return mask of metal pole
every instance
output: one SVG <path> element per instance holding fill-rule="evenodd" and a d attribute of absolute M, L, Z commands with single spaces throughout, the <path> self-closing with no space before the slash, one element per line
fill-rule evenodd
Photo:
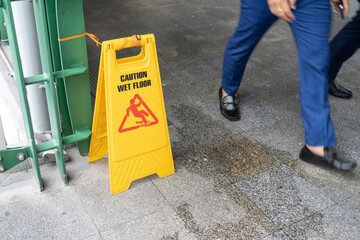
<path fill-rule="evenodd" d="M 3 157 L 4 156 L 0 155 L 0 183 L 4 181 L 9 175 L 10 173 L 10 171 L 4 172 L 7 170 L 5 166 L 5 164 L 3 164 Z M 5 138 L 2 124 L 1 117 L 0 118 L 0 150 L 6 150 L 7 148 L 7 146 Z"/>
<path fill-rule="evenodd" d="M 9 72 L 8 72 L 11 77 L 14 77 L 14 70 L 12 65 L 10 61 L 6 55 L 1 45 L 0 46 L 0 56 L 3 60 L 5 64 L 5 65 L 8 69 Z"/>
<path fill-rule="evenodd" d="M 13 12 L 15 28 L 18 41 L 19 50 L 22 64 L 24 77 L 29 77 L 43 73 L 42 68 L 35 21 L 33 5 L 32 1 L 19 1 L 11 2 Z M 41 83 L 26 86 L 33 127 L 35 133 L 42 133 L 50 131 L 50 126 L 46 95 Z"/>

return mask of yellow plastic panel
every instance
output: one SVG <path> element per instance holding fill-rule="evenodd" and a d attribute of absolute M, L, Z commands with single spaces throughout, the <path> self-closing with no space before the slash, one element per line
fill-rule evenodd
<path fill-rule="evenodd" d="M 105 88 L 104 65 L 104 53 L 103 48 L 101 52 L 100 64 L 99 68 L 97 86 L 96 99 L 95 103 L 93 120 L 91 141 L 90 142 L 90 146 L 88 162 L 92 162 L 104 157 L 108 151 L 107 136 L 106 108 L 105 99 Z"/>
<path fill-rule="evenodd" d="M 109 157 L 110 187 L 112 195 L 127 189 L 132 181 L 155 173 L 160 177 L 164 177 L 174 173 L 174 169 L 163 98 L 161 81 L 154 36 L 150 34 L 141 36 L 141 40 L 133 37 L 113 40 L 103 42 L 102 51 L 103 70 L 104 74 L 106 117 L 104 111 L 95 109 L 94 118 L 93 133 L 90 150 L 89 161 L 93 161 L 100 156 L 105 155 L 104 146 L 108 147 Z M 131 46 L 142 46 L 142 51 L 138 56 L 119 59 L 116 59 L 116 51 Z M 99 101 L 99 107 L 105 108 L 103 95 L 96 97 L 96 105 Z M 107 143 L 103 138 L 103 126 L 98 125 L 106 125 Z M 101 83 L 98 90 L 101 95 L 102 88 Z M 91 146 L 97 142 L 103 146 Z"/>

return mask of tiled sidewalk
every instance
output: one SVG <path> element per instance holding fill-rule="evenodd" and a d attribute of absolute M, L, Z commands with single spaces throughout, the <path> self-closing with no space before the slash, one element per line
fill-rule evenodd
<path fill-rule="evenodd" d="M 165 101 L 176 171 L 174 175 L 162 179 L 152 176 L 133 182 L 129 190 L 111 197 L 109 190 L 107 158 L 88 164 L 86 158 L 79 155 L 75 148 L 68 150 L 71 160 L 66 164 L 70 183 L 65 187 L 56 173 L 56 165 L 51 163 L 41 167 L 46 190 L 39 194 L 33 187 L 31 170 L 11 174 L 0 186 L 0 239 L 327 239 L 360 239 L 360 168 L 350 173 L 343 173 L 324 167 L 310 165 L 299 160 L 298 153 L 304 143 L 298 96 L 297 54 L 289 27 L 283 22 L 276 23 L 264 37 L 250 59 L 239 94 L 242 119 L 238 122 L 230 122 L 224 119 L 219 112 L 217 95 L 220 84 L 222 58 L 226 43 L 237 23 L 239 6 L 237 1 L 203 0 L 198 1 L 144 0 L 100 1 L 84 1 L 85 20 L 87 31 L 96 35 L 102 40 L 118 38 L 135 34 L 155 33 Z M 348 101 L 330 97 L 333 118 L 338 138 L 338 150 L 360 164 L 360 92 L 359 77 L 360 55 L 357 54 L 345 64 L 339 75 L 339 82 L 354 92 L 354 97 Z M 91 82 L 95 85 L 100 49 L 88 42 Z M 333 35 L 339 30 L 344 22 L 334 14 Z"/>

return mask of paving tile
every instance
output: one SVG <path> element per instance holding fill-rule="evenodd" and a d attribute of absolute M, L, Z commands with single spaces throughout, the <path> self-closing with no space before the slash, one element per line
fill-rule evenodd
<path fill-rule="evenodd" d="M 178 99 L 182 99 L 182 102 L 186 102 L 191 103 L 195 106 L 199 106 L 199 110 L 209 102 L 214 102 L 218 103 L 218 92 L 221 85 L 221 69 L 216 69 L 213 66 L 209 71 L 207 68 L 212 65 L 219 64 L 219 59 L 209 59 L 203 60 L 199 58 L 195 60 L 200 63 L 203 69 L 197 68 L 198 74 L 194 74 L 193 72 L 188 73 L 187 68 L 192 67 L 194 68 L 195 62 L 186 62 L 182 65 L 178 63 L 174 64 L 174 66 L 165 65 L 163 72 L 162 82 L 164 86 L 165 92 L 170 94 L 167 99 L 165 93 L 165 98 L 166 102 L 175 103 L 173 104 L 179 103 Z M 205 72 L 205 76 L 200 72 Z M 202 112 L 206 112 L 205 108 Z M 174 69 L 176 65 L 177 69 Z"/>
<path fill-rule="evenodd" d="M 173 209 L 168 207 L 157 212 L 147 215 L 142 218 L 137 219 L 120 225 L 112 228 L 108 230 L 101 232 L 102 239 L 107 240 L 115 239 L 113 240 L 122 239 L 126 240 L 129 239 L 146 239 L 150 240 L 155 239 L 169 240 L 182 239 L 196 239 L 195 235 L 185 228 L 185 224 Z"/>
<path fill-rule="evenodd" d="M 350 213 L 358 219 L 359 222 L 360 220 L 360 193 L 359 193 L 347 199 L 339 204 L 339 205 L 349 213 Z"/>
<path fill-rule="evenodd" d="M 261 239 L 262 240 L 290 240 L 290 239 L 283 231 L 280 231 L 276 232 L 273 234 Z"/>
<path fill-rule="evenodd" d="M 87 237 L 81 240 L 102 240 L 102 239 L 99 233 L 94 235 L 93 235 L 89 237 Z"/>
<path fill-rule="evenodd" d="M 237 6 L 238 4 L 229 2 L 228 6 L 223 6 L 226 4 L 215 2 L 209 2 L 205 3 L 202 1 L 197 2 L 199 3 L 193 4 L 183 4 L 177 9 L 178 11 L 176 15 L 176 18 L 180 24 L 186 22 L 189 28 L 193 28 L 201 26 L 208 26 L 211 24 L 216 24 L 221 17 L 219 16 L 219 12 L 226 12 L 230 14 L 225 14 L 222 17 L 229 19 L 236 17 L 238 17 L 238 13 L 235 15 L 231 14 L 232 13 L 230 6 Z M 234 10 L 238 11 L 238 8 Z"/>
<path fill-rule="evenodd" d="M 219 169 L 215 167 L 213 163 L 212 163 L 200 152 L 196 149 L 190 149 L 192 150 L 185 151 L 178 154 L 174 154 L 174 160 L 176 164 L 186 169 L 190 172 L 198 175 L 213 182 L 215 188 L 219 188 L 230 184 L 230 182 L 226 176 L 219 171 Z"/>
<path fill-rule="evenodd" d="M 203 13 L 207 15 L 210 14 L 214 17 L 201 25 L 187 25 L 188 28 L 196 30 L 205 35 L 214 42 L 217 46 L 217 50 L 223 53 L 229 38 L 233 33 L 238 23 L 239 11 L 239 2 L 236 1 L 223 4 L 223 2 L 218 0 L 214 1 L 206 1 L 205 5 L 203 1 L 197 1 L 198 5 L 204 5 L 200 7 Z M 197 10 L 196 15 L 199 15 L 199 10 Z"/>
<path fill-rule="evenodd" d="M 210 83 L 214 78 L 221 77 L 221 72 L 223 53 L 218 52 L 213 44 L 207 40 L 205 36 L 196 32 L 190 31 L 185 34 L 177 32 L 175 36 L 164 33 L 163 39 L 166 39 L 172 41 L 172 38 L 180 38 L 179 33 L 184 41 L 182 42 L 189 42 L 188 44 L 183 46 L 188 51 L 182 51 L 180 46 L 176 47 L 172 45 L 166 47 L 158 53 L 163 56 L 159 60 L 162 83 L 167 86 L 172 84 L 172 88 L 180 92 L 195 96 L 199 96 L 196 87 L 199 83 Z"/>
<path fill-rule="evenodd" d="M 88 156 L 81 156 L 77 148 L 71 148 L 66 150 L 67 154 L 68 154 L 70 159 L 66 164 L 66 169 L 69 180 L 69 184 L 76 180 L 81 176 L 83 172 L 91 168 L 91 163 L 88 163 Z"/>
<path fill-rule="evenodd" d="M 337 203 L 356 194 L 360 191 L 360 167 L 351 172 L 347 172 L 339 171 L 335 169 L 325 166 L 313 165 L 299 159 L 288 163 L 289 166 L 302 177 L 318 188 L 323 193 L 332 200 Z"/>
<path fill-rule="evenodd" d="M 334 116 L 333 120 L 336 134 L 337 138 L 337 142 L 336 149 L 350 159 L 360 164 L 360 153 L 358 150 L 360 147 L 360 138 L 359 134 L 360 130 L 360 126 L 359 117 L 354 120 L 340 115 L 332 114 Z M 345 104 L 343 107 L 346 108 Z"/>
<path fill-rule="evenodd" d="M 31 168 L 31 163 L 29 163 L 29 168 L 23 168 L 19 171 L 12 171 L 13 169 L 10 170 L 6 172 L 1 176 L 0 181 L 0 187 L 4 187 L 21 182 L 25 182 L 30 181 L 34 178 L 33 171 Z M 54 165 L 54 163 L 51 163 L 40 166 L 40 169 L 42 176 L 47 174 L 45 173 L 48 172 L 51 167 L 48 166 L 50 165 Z M 34 187 L 36 187 L 35 180 L 33 181 Z M 51 169 L 51 174 L 54 175 L 54 174 Z"/>
<path fill-rule="evenodd" d="M 343 65 L 338 74 L 336 80 L 340 85 L 352 91 L 353 93 L 353 97 L 346 100 L 334 97 L 329 95 L 330 104 L 333 117 L 346 118 L 351 119 L 357 121 L 359 117 L 359 104 L 358 104 L 360 96 L 359 95 L 360 89 L 358 83 L 358 77 L 359 73 L 358 64 L 360 60 L 359 56 L 355 53 L 352 58 L 351 58 Z"/>
<path fill-rule="evenodd" d="M 31 179 L 27 180 L 25 180 L 17 182 L 15 182 L 12 184 L 9 183 L 8 185 L 0 187 L 0 207 L 1 207 L 21 201 L 42 194 L 38 190 L 35 185 L 35 181 Z M 12 173 L 10 176 L 13 175 Z"/>
<path fill-rule="evenodd" d="M 360 151 L 359 153 L 360 145 L 360 136 L 358 136 L 353 138 L 344 140 L 340 139 L 338 139 L 338 143 L 336 147 L 337 150 L 349 159 L 353 161 L 357 162 L 358 165 L 360 165 Z"/>
<path fill-rule="evenodd" d="M 299 100 L 299 89 L 297 85 L 291 84 L 287 81 L 288 82 L 282 82 L 276 83 L 277 87 L 269 86 L 261 86 L 261 84 L 256 84 L 260 86 L 255 86 L 251 85 L 247 88 L 251 89 L 250 95 L 254 92 L 255 96 L 262 102 L 268 106 L 270 106 L 277 111 L 282 115 L 288 118 L 292 118 L 297 120 L 297 122 L 301 123 L 301 112 Z M 264 82 L 259 80 L 258 82 Z M 267 84 L 270 84 L 267 80 Z"/>
<path fill-rule="evenodd" d="M 185 151 L 192 148 L 194 147 L 186 140 L 184 138 L 179 132 L 175 126 L 173 125 L 169 126 L 168 125 L 169 134 L 173 155 L 176 153 Z"/>
<path fill-rule="evenodd" d="M 192 144 L 197 145 L 201 145 L 207 143 L 211 141 L 218 140 L 226 137 L 232 135 L 232 132 L 221 124 L 213 120 L 207 115 L 203 113 L 191 105 L 178 104 L 173 106 L 171 111 L 174 117 L 170 119 L 176 118 L 176 120 L 171 120 L 174 124 L 181 135 L 188 141 Z M 176 125 L 176 121 L 182 122 L 182 126 Z"/>
<path fill-rule="evenodd" d="M 255 128 L 263 127 L 279 121 L 285 118 L 283 114 L 261 101 L 255 96 L 249 95 L 246 87 L 245 90 L 241 89 L 238 97 L 241 118 L 240 121 L 234 122 L 230 122 L 221 115 L 219 108 L 218 92 L 221 85 L 221 79 L 213 77 L 209 79 L 204 77 L 205 81 L 200 79 L 192 84 L 190 84 L 183 86 L 175 93 L 171 93 L 170 98 L 172 98 L 178 94 L 182 96 L 178 98 L 185 98 L 183 102 L 188 102 L 188 104 L 186 105 L 195 106 L 199 114 L 203 114 L 211 117 L 212 120 L 220 121 L 233 133 L 235 128 L 239 128 L 244 131 L 250 131 Z M 170 107 L 175 107 L 180 103 L 176 102 L 174 104 L 170 103 Z M 203 124 L 211 128 L 212 126 L 205 122 Z M 176 110 L 174 114 L 181 112 L 181 111 Z M 170 85 L 169 88 L 177 86 Z M 197 121 L 201 121 L 200 119 L 196 119 Z M 175 100 L 169 100 L 173 102 Z"/>
<path fill-rule="evenodd" d="M 0 206 L 29 198 L 42 194 L 50 194 L 56 190 L 65 188 L 76 183 L 77 179 L 81 176 L 83 172 L 90 168 L 90 166 L 87 162 L 87 157 L 81 156 L 76 148 L 71 148 L 66 150 L 69 155 L 70 160 L 66 162 L 66 167 L 68 178 L 68 184 L 65 185 L 60 175 L 55 162 L 51 162 L 44 165 L 40 166 L 41 175 L 44 186 L 44 192 L 42 193 L 37 189 L 37 185 L 34 179 L 32 169 L 28 169 L 23 171 L 10 174 L 0 185 Z"/>
<path fill-rule="evenodd" d="M 235 186 L 227 186 L 227 187 L 201 195 L 185 202 L 177 206 L 176 210 L 180 216 L 185 222 L 188 229 L 195 234 L 198 239 L 257 239 L 260 237 L 266 236 L 277 230 L 276 225 L 269 220 L 263 213 L 240 192 Z"/>
<path fill-rule="evenodd" d="M 56 162 L 51 162 L 40 167 L 40 169 L 45 191 L 50 192 L 55 190 L 64 188 L 66 186 L 70 186 L 76 183 L 77 180 L 81 177 L 82 173 L 92 166 L 88 163 L 87 157 L 81 156 L 79 153 L 77 148 L 72 148 L 66 150 L 69 156 L 70 160 L 65 163 L 66 170 L 68 181 L 66 184 L 63 181 L 57 167 Z"/>
<path fill-rule="evenodd" d="M 280 165 L 281 161 L 277 159 L 274 155 L 257 142 L 249 139 L 247 136 L 240 134 L 199 147 L 198 150 L 202 152 L 210 162 L 216 166 L 220 171 L 230 179 L 232 183 L 249 177 L 255 175 L 275 166 Z"/>
<path fill-rule="evenodd" d="M 122 223 L 125 223 L 142 217 L 157 211 L 169 205 L 165 199 L 148 178 L 143 178 L 132 182 L 129 190 L 114 195 L 110 195 L 108 179 L 79 182 L 74 187 L 77 192 L 87 211 L 90 215 L 98 229 L 101 231 L 111 228 Z"/>
<path fill-rule="evenodd" d="M 252 129 L 251 132 L 248 132 L 249 136 L 253 138 L 270 150 L 282 161 L 287 162 L 293 160 L 298 159 L 300 149 L 302 148 L 305 143 L 303 126 L 301 120 L 302 119 L 295 119 L 290 117 L 278 122 L 274 123 L 270 125 L 255 129 Z"/>
<path fill-rule="evenodd" d="M 234 32 L 234 30 L 236 27 L 238 23 L 238 11 L 235 12 L 237 13 L 230 13 L 235 10 L 231 10 L 222 12 L 221 13 L 222 16 L 218 18 L 215 24 L 213 23 L 207 23 L 208 27 L 200 26 L 190 26 L 190 28 L 197 31 L 202 34 L 203 34 L 209 38 L 211 38 L 215 45 L 218 52 L 224 53 L 227 44 L 229 39 Z M 228 15 L 225 18 L 224 15 Z"/>
<path fill-rule="evenodd" d="M 107 156 L 99 160 L 89 163 L 89 168 L 84 171 L 82 171 L 80 176 L 76 179 L 74 179 L 68 183 L 71 185 L 77 185 L 78 183 L 82 183 L 101 182 L 104 184 L 107 183 L 109 184 L 109 171 L 108 160 Z"/>
<path fill-rule="evenodd" d="M 184 33 L 185 26 L 179 23 L 177 18 L 180 13 L 178 10 L 184 5 L 180 2 L 170 1 L 161 1 L 157 2 L 155 1 L 145 6 L 141 7 L 142 2 L 135 7 L 134 8 L 134 4 L 125 3 L 131 10 L 131 14 L 134 17 L 141 15 L 139 19 L 140 22 L 143 23 L 145 28 L 156 36 L 161 32 L 165 30 L 173 30 L 177 29 L 180 32 Z M 161 5 L 161 7 L 158 6 Z M 151 19 L 151 21 L 148 20 Z"/>
<path fill-rule="evenodd" d="M 274 168 L 247 179 L 241 181 L 235 184 L 246 196 L 260 208 L 264 214 L 280 227 L 287 226 L 319 211 L 334 203 L 326 197 L 315 187 L 295 173 L 292 169 L 285 165 L 281 165 L 281 166 Z"/>
<path fill-rule="evenodd" d="M 227 132 L 227 136 L 233 134 L 237 134 L 244 131 L 238 126 L 238 122 L 232 122 L 223 117 L 219 109 L 219 104 L 218 93 L 221 83 L 220 77 L 216 78 L 217 77 L 209 79 L 205 79 L 205 81 L 200 79 L 191 84 L 179 87 L 175 85 L 164 86 L 164 93 L 168 118 L 173 122 L 175 127 L 179 128 L 179 132 L 182 128 L 198 124 L 203 128 L 207 127 L 207 134 L 209 134 L 209 138 L 218 138 L 224 135 L 223 132 Z M 178 111 L 179 105 L 178 99 L 182 99 L 183 108 L 189 108 L 188 112 L 192 112 L 200 116 L 197 118 L 186 116 L 177 116 L 182 113 Z M 208 132 L 213 128 L 214 132 Z M 218 131 L 219 128 L 223 129 L 222 131 Z M 217 123 L 214 127 L 213 122 Z"/>
<path fill-rule="evenodd" d="M 169 72 L 173 77 L 167 80 L 174 82 L 179 75 L 188 76 L 187 81 L 179 84 L 190 83 L 201 77 L 201 72 L 204 76 L 203 80 L 212 73 L 214 73 L 214 69 L 212 64 L 208 63 L 212 61 L 213 56 L 219 53 L 218 49 L 214 41 L 204 34 L 197 30 L 190 29 L 186 26 L 184 26 L 175 23 L 172 28 L 166 29 L 154 29 L 154 33 L 156 38 L 158 48 L 159 64 L 172 71 Z M 162 78 L 167 79 L 167 74 L 163 75 L 164 72 L 162 70 Z M 190 71 L 185 71 L 187 66 Z M 175 24 L 178 27 L 174 28 Z"/>
<path fill-rule="evenodd" d="M 287 64 L 290 62 L 296 62 L 297 58 L 296 54 L 292 56 L 291 51 L 288 51 L 289 47 L 287 47 L 287 57 L 283 56 L 276 58 L 269 57 L 267 61 L 263 60 L 269 56 L 264 56 L 264 52 L 259 51 L 255 51 L 249 61 L 240 88 L 240 98 L 243 94 L 243 88 L 245 88 L 250 95 L 261 99 L 265 102 L 269 102 L 269 100 L 275 100 L 272 98 L 276 96 L 278 104 L 276 104 L 286 108 L 285 104 L 289 104 L 289 107 L 295 105 L 295 109 L 288 109 L 292 112 L 297 112 L 300 108 L 295 104 L 299 104 L 298 95 L 299 90 L 298 85 L 299 77 L 298 79 L 297 67 L 296 63 L 290 66 Z M 276 54 L 276 50 L 280 47 L 271 43 L 271 48 L 263 45 L 270 44 L 265 42 L 258 46 L 259 48 L 269 52 L 269 54 Z M 268 40 L 275 40 L 279 39 L 281 43 L 280 44 L 286 45 L 287 40 L 282 36 L 278 36 L 277 34 L 273 34 L 274 36 Z M 294 74 L 288 74 L 291 70 Z M 282 70 L 286 67 L 287 71 Z M 280 100 L 285 101 L 281 104 Z"/>
<path fill-rule="evenodd" d="M 2 172 L 0 175 L 0 186 L 4 186 L 8 184 L 5 183 L 7 179 L 8 179 L 11 172 L 9 171 L 4 171 L 6 172 Z"/>
<path fill-rule="evenodd" d="M 34 188 L 31 171 L 12 174 L 0 184 L 0 238 L 11 239 L 50 239 L 115 239 L 213 239 L 359 239 L 359 209 L 358 170 L 354 171 L 355 176 L 339 174 L 327 169 L 317 168 L 297 161 L 299 151 L 304 143 L 298 100 L 298 81 L 296 48 L 286 21 L 277 21 L 258 44 L 249 61 L 239 93 L 240 106 L 242 118 L 239 122 L 229 122 L 219 113 L 218 90 L 220 86 L 223 54 L 227 42 L 237 24 L 239 13 L 239 2 L 218 0 L 176 1 L 161 0 L 109 1 L 88 1 L 84 5 L 86 29 L 103 40 L 129 36 L 135 33 L 155 33 L 167 114 L 170 121 L 169 128 L 176 169 L 176 174 L 163 179 L 153 176 L 134 182 L 128 191 L 112 196 L 109 192 L 108 162 L 106 158 L 88 164 L 85 157 L 76 156 L 80 161 L 69 162 L 66 166 L 69 176 L 69 183 L 66 187 L 60 179 L 55 164 L 49 164 L 41 167 L 46 189 L 41 194 Z M 333 118 L 338 138 L 338 148 L 352 159 L 359 162 L 360 137 L 359 112 L 359 97 L 360 87 L 358 83 L 360 55 L 356 54 L 342 67 L 337 80 L 354 92 L 353 98 L 347 101 L 330 97 Z M 92 42 L 88 44 L 92 98 L 94 99 L 100 50 Z M 346 23 L 336 14 L 332 28 L 338 31 Z M 338 203 L 340 207 L 324 209 L 332 203 L 327 197 Z M 286 166 L 278 167 L 280 160 L 288 163 L 295 172 Z M 228 184 L 230 180 L 234 182 L 241 180 L 238 184 L 239 189 Z M 169 207 L 172 203 L 176 208 L 176 213 Z M 282 227 L 290 225 L 279 231 L 275 223 Z M 100 236 L 94 224 L 102 231 Z"/>
<path fill-rule="evenodd" d="M 350 99 L 346 100 L 333 97 L 329 97 L 331 109 L 331 114 L 334 118 L 335 119 L 339 119 L 339 124 L 341 124 L 342 120 L 343 119 L 347 119 L 355 121 L 353 122 L 358 124 L 358 113 L 360 110 L 359 103 L 358 105 L 359 96 L 356 95 L 356 90 L 351 86 L 347 84 L 343 84 L 343 83 L 337 80 L 341 85 L 347 88 L 352 91 L 354 96 Z"/>
<path fill-rule="evenodd" d="M 188 199 L 194 198 L 196 196 L 201 195 L 213 190 L 230 184 L 230 181 L 217 169 L 213 165 L 210 161 L 201 154 L 193 149 L 179 154 L 174 154 L 175 167 L 176 173 L 165 178 L 161 179 L 154 175 L 150 177 L 153 182 L 159 190 L 172 205 L 177 204 Z"/>
<path fill-rule="evenodd" d="M 335 105 L 331 105 L 332 107 L 332 113 L 331 113 L 334 126 L 338 141 L 338 145 L 341 144 L 346 144 L 349 140 L 354 138 L 359 137 L 360 127 L 360 123 L 357 115 L 354 120 L 353 119 L 347 116 L 343 116 L 345 115 L 340 112 L 336 111 L 336 103 Z M 356 111 L 358 110 L 352 109 L 351 108 L 351 104 L 347 105 L 343 104 L 339 108 L 343 110 L 345 107 L 349 112 L 352 111 Z"/>
<path fill-rule="evenodd" d="M 254 129 L 257 129 L 271 124 L 279 121 L 283 119 L 284 117 L 282 114 L 271 107 L 266 105 L 253 96 L 245 97 L 239 96 L 239 102 L 240 100 L 239 106 L 241 114 L 241 120 L 236 125 L 245 131 L 250 132 Z"/>
<path fill-rule="evenodd" d="M 359 239 L 360 234 L 360 230 L 359 226 L 360 222 L 352 216 L 347 213 L 341 208 L 337 204 L 330 207 L 303 220 L 288 227 L 282 230 L 291 238 L 295 240 L 302 239 L 323 239 L 330 240 L 345 239 L 352 240 Z"/>
<path fill-rule="evenodd" d="M 35 194 L 31 197 L 8 205 L 3 206 L 0 210 L 0 235 L 6 239 L 81 239 L 96 234 L 97 230 L 90 217 L 83 206 L 75 191 L 69 188 L 65 188 L 49 194 Z"/>

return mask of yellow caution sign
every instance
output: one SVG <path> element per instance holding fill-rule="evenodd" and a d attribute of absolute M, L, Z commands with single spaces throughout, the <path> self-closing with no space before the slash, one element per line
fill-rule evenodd
<path fill-rule="evenodd" d="M 89 156 L 89 162 L 101 159 L 109 152 L 110 189 L 112 195 L 128 189 L 132 181 L 155 173 L 160 177 L 164 177 L 174 173 L 174 168 L 165 110 L 154 35 L 150 34 L 106 41 L 102 43 L 101 57 L 99 70 L 91 140 Z M 117 59 L 116 52 L 122 49 L 141 45 L 141 51 L 139 55 L 125 58 Z"/>

